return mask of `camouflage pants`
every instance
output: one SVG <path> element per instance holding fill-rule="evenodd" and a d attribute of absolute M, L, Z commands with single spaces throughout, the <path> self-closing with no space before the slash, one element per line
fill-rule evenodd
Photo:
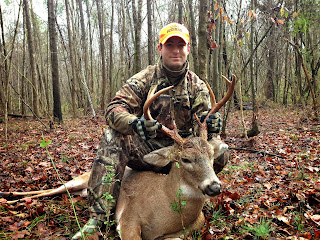
<path fill-rule="evenodd" d="M 143 156 L 153 151 L 173 144 L 172 140 L 163 138 L 159 141 L 155 139 L 144 141 L 137 135 L 124 135 L 109 127 L 104 131 L 97 154 L 97 156 L 93 164 L 91 175 L 89 179 L 88 185 L 89 201 L 91 214 L 100 220 L 104 220 L 109 216 L 116 204 L 120 191 L 120 185 L 126 166 L 139 171 L 151 171 L 163 173 L 168 173 L 171 166 L 167 166 L 163 168 L 158 168 L 143 161 Z M 216 173 L 220 172 L 227 163 L 228 159 L 228 152 L 218 157 L 214 162 L 214 169 Z"/>

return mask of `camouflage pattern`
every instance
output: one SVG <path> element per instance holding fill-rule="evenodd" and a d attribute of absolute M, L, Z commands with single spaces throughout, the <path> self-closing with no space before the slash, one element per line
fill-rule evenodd
<path fill-rule="evenodd" d="M 175 84 L 175 88 L 163 94 L 157 99 L 153 103 L 150 108 L 151 115 L 159 122 L 172 129 L 172 120 L 175 119 L 176 124 L 182 135 L 189 135 L 192 133 L 193 121 L 193 113 L 200 115 L 200 113 L 207 110 L 211 107 L 208 89 L 203 81 L 194 73 L 188 69 L 180 82 Z M 109 125 L 115 129 L 125 134 L 132 134 L 132 129 L 128 127 L 128 121 L 134 117 L 140 117 L 143 113 L 143 106 L 147 97 L 149 90 L 158 85 L 158 90 L 173 85 L 168 79 L 161 64 L 153 66 L 150 66 L 130 78 L 122 88 L 117 93 L 108 106 L 106 113 L 106 118 Z M 132 116 L 127 118 L 123 118 L 124 114 Z M 161 134 L 159 137 L 163 137 Z"/>
<path fill-rule="evenodd" d="M 148 170 L 165 173 L 169 172 L 170 166 L 161 169 L 157 169 L 143 161 L 143 156 L 154 150 L 174 144 L 173 140 L 159 132 L 156 138 L 147 141 L 143 141 L 132 129 L 129 122 L 137 117 L 141 117 L 143 113 L 143 106 L 148 94 L 149 90 L 158 85 L 158 90 L 173 85 L 167 77 L 161 64 L 150 66 L 140 72 L 129 79 L 124 86 L 120 89 L 107 107 L 106 118 L 109 127 L 104 131 L 94 164 L 92 169 L 92 173 L 88 183 L 89 199 L 92 215 L 101 220 L 110 216 L 110 209 L 115 206 L 119 193 L 120 185 L 126 165 L 136 170 Z M 187 68 L 180 81 L 175 82 L 173 89 L 165 93 L 155 100 L 150 109 L 151 115 L 161 123 L 172 129 L 172 123 L 174 119 L 182 137 L 186 137 L 194 133 L 193 131 L 194 113 L 200 116 L 202 112 L 207 111 L 210 107 L 209 93 L 205 83 L 189 70 Z M 221 156 L 221 159 L 215 163 L 215 169 L 220 171 L 228 161 L 227 156 Z M 108 195 L 112 195 L 114 201 L 110 201 Z"/>

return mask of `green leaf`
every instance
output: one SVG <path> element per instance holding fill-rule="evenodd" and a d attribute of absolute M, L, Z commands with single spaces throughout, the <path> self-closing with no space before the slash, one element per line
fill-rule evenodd
<path fill-rule="evenodd" d="M 52 141 L 51 140 L 43 139 L 40 144 L 40 147 L 46 147 L 50 144 L 51 144 Z"/>

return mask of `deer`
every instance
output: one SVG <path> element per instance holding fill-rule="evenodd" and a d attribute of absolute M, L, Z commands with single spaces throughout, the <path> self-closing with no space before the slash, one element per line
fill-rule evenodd
<path fill-rule="evenodd" d="M 161 131 L 174 140 L 175 145 L 156 150 L 144 156 L 144 161 L 159 167 L 163 167 L 171 163 L 172 167 L 168 174 L 161 174 L 149 171 L 136 171 L 127 167 L 121 183 L 120 194 L 116 205 L 115 216 L 120 237 L 122 240 L 141 239 L 147 240 L 155 239 L 159 240 L 180 237 L 189 232 L 197 230 L 203 226 L 205 219 L 202 210 L 206 199 L 221 194 L 221 183 L 213 169 L 214 160 L 226 151 L 229 147 L 220 138 L 215 137 L 208 141 L 206 120 L 209 115 L 217 112 L 231 97 L 235 87 L 236 79 L 233 74 L 231 82 L 224 76 L 222 76 L 228 84 L 228 92 L 217 104 L 214 95 L 208 83 L 206 82 L 210 95 L 212 106 L 205 120 L 201 122 L 196 114 L 194 116 L 199 127 L 199 137 L 183 138 L 178 134 L 178 129 L 173 121 L 173 130 L 162 125 Z M 88 185 L 88 180 L 91 172 L 87 172 L 55 189 L 27 192 L 0 192 L 0 196 L 11 194 L 12 196 L 33 195 L 22 199 L 6 202 L 12 203 L 30 198 L 46 197 L 66 192 L 66 188 L 71 192 L 86 189 Z M 156 87 L 150 92 L 143 108 L 144 117 L 149 120 L 153 120 L 149 108 L 156 98 L 174 86 L 170 86 L 155 93 Z"/>
<path fill-rule="evenodd" d="M 168 174 L 161 174 L 149 171 L 141 172 L 130 169 L 126 169 L 121 185 L 120 194 L 118 199 L 115 213 L 115 217 L 117 224 L 117 229 L 122 240 L 146 240 L 178 238 L 186 233 L 200 229 L 203 225 L 205 220 L 202 210 L 205 202 L 208 198 L 216 196 L 221 193 L 221 183 L 213 169 L 213 165 L 214 159 L 221 155 L 228 149 L 228 145 L 217 138 L 207 141 L 207 127 L 206 120 L 210 114 L 216 113 L 231 97 L 235 87 L 236 79 L 233 74 L 231 82 L 223 76 L 229 86 L 227 93 L 217 104 L 215 97 L 208 83 L 206 82 L 210 95 L 212 106 L 205 120 L 201 122 L 196 114 L 194 116 L 199 127 L 199 137 L 183 138 L 179 135 L 174 121 L 172 130 L 163 125 L 160 130 L 175 141 L 174 145 L 156 150 L 144 156 L 144 161 L 155 166 L 162 167 L 172 163 L 171 169 Z M 153 101 L 163 93 L 174 87 L 170 86 L 155 93 L 156 87 L 150 92 L 143 108 L 143 112 L 146 119 L 153 120 L 149 108 Z"/>

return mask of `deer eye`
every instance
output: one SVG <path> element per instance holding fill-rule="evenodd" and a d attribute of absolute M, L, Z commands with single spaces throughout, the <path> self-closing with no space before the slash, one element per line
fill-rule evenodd
<path fill-rule="evenodd" d="M 191 163 L 191 161 L 185 158 L 183 158 L 181 159 L 183 163 Z"/>

